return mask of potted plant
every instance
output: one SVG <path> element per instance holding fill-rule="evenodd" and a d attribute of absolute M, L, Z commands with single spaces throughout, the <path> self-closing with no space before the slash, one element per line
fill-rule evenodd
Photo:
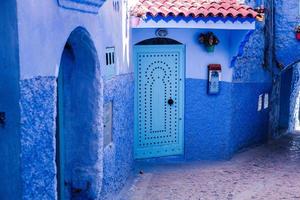
<path fill-rule="evenodd" d="M 207 51 L 208 52 L 214 52 L 215 45 L 218 45 L 219 43 L 219 41 L 217 37 L 211 32 L 206 32 L 208 33 L 201 33 L 199 37 L 199 42 L 202 44 L 204 44 Z"/>
<path fill-rule="evenodd" d="M 300 25 L 299 25 L 295 28 L 296 38 L 298 40 L 300 40 Z"/>

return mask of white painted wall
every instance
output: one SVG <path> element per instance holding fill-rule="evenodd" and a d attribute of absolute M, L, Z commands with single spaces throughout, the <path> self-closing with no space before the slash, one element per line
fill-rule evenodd
<path fill-rule="evenodd" d="M 215 52 L 209 54 L 205 49 L 203 45 L 198 43 L 198 38 L 199 34 L 203 32 L 211 31 L 213 30 L 200 29 L 168 29 L 168 37 L 176 40 L 186 45 L 186 78 L 202 79 L 206 80 L 208 76 L 207 73 L 207 66 L 210 64 L 222 64 L 222 81 L 228 82 L 232 82 L 232 76 L 233 70 L 230 66 L 231 61 L 232 57 L 236 55 L 238 51 L 240 43 L 244 38 L 247 31 L 218 30 L 214 30 L 213 31 L 220 41 L 220 44 L 215 47 Z M 156 29 L 142 29 L 132 29 L 132 46 L 137 43 L 146 39 L 152 38 L 156 37 L 155 34 Z M 133 62 L 131 64 L 133 67 Z"/>
<path fill-rule="evenodd" d="M 53 0 L 44 1 L 28 0 L 18 0 L 19 40 L 20 60 L 20 75 L 21 80 L 35 77 L 36 76 L 58 76 L 60 61 L 64 46 L 70 34 L 76 27 L 81 26 L 87 29 L 96 47 L 101 67 L 105 64 L 105 47 L 115 46 L 117 53 L 117 72 L 120 74 L 129 72 L 128 63 L 128 51 L 126 53 L 122 42 L 128 40 L 124 35 L 128 26 L 126 24 L 126 17 L 122 17 L 126 14 L 126 7 L 122 8 L 125 1 L 119 0 L 120 8 L 119 12 L 113 11 L 113 0 L 107 0 L 101 8 L 98 15 L 80 12 L 59 7 L 57 1 Z"/>

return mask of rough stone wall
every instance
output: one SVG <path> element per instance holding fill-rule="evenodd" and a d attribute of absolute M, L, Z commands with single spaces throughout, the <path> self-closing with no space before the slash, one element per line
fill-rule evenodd
<path fill-rule="evenodd" d="M 51 200 L 56 199 L 56 186 L 55 147 L 55 133 L 56 101 L 56 77 L 35 77 L 37 78 L 22 80 L 20 83 L 21 97 L 20 101 L 21 111 L 21 167 L 23 183 L 23 199 L 33 200 L 38 199 Z"/>
<path fill-rule="evenodd" d="M 233 82 L 271 82 L 271 75 L 269 71 L 264 67 L 264 55 L 265 45 L 264 30 L 265 24 L 262 22 L 257 22 L 256 30 L 248 33 L 241 45 L 239 50 L 241 54 L 236 60 L 233 67 L 234 70 L 233 75 Z"/>
<path fill-rule="evenodd" d="M 104 149 L 104 167 L 103 172 L 104 174 L 102 187 L 101 198 L 106 199 L 112 199 L 116 193 L 124 186 L 126 180 L 130 174 L 133 168 L 133 144 L 134 122 L 134 85 L 133 74 L 126 74 L 117 76 L 107 82 L 106 82 L 104 90 L 104 99 L 105 103 L 112 101 L 113 105 L 113 121 L 112 134 L 113 142 Z"/>
<path fill-rule="evenodd" d="M 300 14 L 299 7 L 299 0 L 275 0 L 275 50 L 276 60 L 280 63 L 287 65 L 299 60 L 300 60 L 300 41 L 295 39 L 295 31 L 296 26 L 300 24 L 300 20 L 299 18 Z"/>

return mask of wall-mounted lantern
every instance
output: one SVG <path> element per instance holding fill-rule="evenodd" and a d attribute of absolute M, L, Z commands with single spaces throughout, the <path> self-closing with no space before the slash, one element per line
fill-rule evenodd
<path fill-rule="evenodd" d="M 209 32 L 205 33 L 201 33 L 198 39 L 201 44 L 204 44 L 207 51 L 208 52 L 214 52 L 214 50 L 215 46 L 219 44 L 219 39 L 213 34 L 215 33 Z"/>
<path fill-rule="evenodd" d="M 295 29 L 296 39 L 299 40 L 300 40 L 300 25 L 298 25 Z"/>

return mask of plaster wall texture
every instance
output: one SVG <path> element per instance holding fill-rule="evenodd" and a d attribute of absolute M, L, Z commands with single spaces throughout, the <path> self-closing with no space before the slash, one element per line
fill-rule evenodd
<path fill-rule="evenodd" d="M 5 0 L 0 2 L 0 58 L 0 112 L 5 112 L 5 123 L 0 125 L 0 181 L 0 189 L 1 199 L 5 200 L 16 199 L 21 199 L 21 185 L 20 162 L 20 127 L 19 122 L 20 118 L 19 97 L 19 73 L 18 42 L 18 38 L 16 1 L 12 0 Z"/>
<path fill-rule="evenodd" d="M 231 152 L 233 153 L 243 148 L 250 147 L 248 146 L 259 144 L 266 142 L 268 138 L 269 118 L 270 105 L 270 101 L 268 99 L 268 106 L 264 107 L 266 93 L 270 98 L 270 92 L 273 85 L 269 82 L 262 83 L 258 82 L 256 83 L 237 83 L 233 84 L 232 89 L 232 105 L 233 105 L 231 122 L 230 139 L 230 144 Z M 263 95 L 262 98 L 262 109 L 258 110 L 259 95 Z"/>
<path fill-rule="evenodd" d="M 275 52 L 276 58 L 281 64 L 287 65 L 300 60 L 300 48 L 299 41 L 295 39 L 295 34 L 294 29 L 299 25 L 300 21 L 299 0 L 291 0 L 287 1 L 281 0 L 275 0 Z"/>
<path fill-rule="evenodd" d="M 112 199 L 116 194 L 124 185 L 133 168 L 133 146 L 134 112 L 134 81 L 133 74 L 127 74 L 118 76 L 105 83 L 104 96 L 104 103 L 113 102 L 112 143 L 104 148 L 104 164 L 103 175 L 104 173 L 101 198 L 106 199 Z"/>
<path fill-rule="evenodd" d="M 289 126 L 290 108 L 290 102 L 292 89 L 293 73 L 293 69 L 291 68 L 287 70 L 281 75 L 280 82 L 280 104 L 277 106 L 280 106 L 279 127 L 278 125 L 279 130 L 287 130 Z"/>
<path fill-rule="evenodd" d="M 128 65 L 128 52 L 126 44 L 128 43 L 129 34 L 127 30 L 128 24 L 124 16 L 127 12 L 121 1 L 120 10 L 118 10 L 113 6 L 113 1 L 108 1 L 101 7 L 98 15 L 63 8 L 58 6 L 57 1 L 38 2 L 31 0 L 29 1 L 17 1 L 18 5 L 17 15 L 18 21 L 20 71 L 21 97 L 20 95 L 21 117 L 21 146 L 23 199 L 56 199 L 56 168 L 55 157 L 56 149 L 55 145 L 56 121 L 57 80 L 62 55 L 65 45 L 71 33 L 75 28 L 80 27 L 84 28 L 89 34 L 97 54 L 100 67 L 100 72 L 95 74 L 102 85 L 99 89 L 103 94 L 102 69 L 105 64 L 105 48 L 115 46 L 116 48 L 116 60 L 117 72 L 119 75 L 128 73 L 131 71 Z M 110 180 L 124 180 L 130 168 L 130 159 L 127 160 L 128 165 L 117 163 L 113 167 L 119 170 L 120 166 L 125 167 Z M 130 119 L 125 126 L 121 120 L 116 120 L 114 126 L 124 128 L 116 133 L 118 138 L 119 132 L 125 135 L 130 131 Z M 106 156 L 107 160 L 122 158 L 124 159 L 124 155 L 120 155 L 119 149 L 123 149 L 119 142 L 116 146 L 116 151 Z M 125 112 L 130 111 L 130 107 L 120 108 L 116 108 L 114 116 L 124 115 Z M 130 92 L 126 93 L 120 89 L 121 98 L 130 98 Z M 99 173 L 101 177 L 103 165 L 101 161 L 96 168 L 101 169 Z M 89 173 L 89 168 L 82 172 L 88 179 Z M 93 148 L 95 144 L 87 150 L 87 154 L 94 152 Z M 102 113 L 98 117 L 98 122 L 102 125 Z M 102 180 L 97 180 L 100 182 L 97 187 L 101 188 Z M 124 83 L 127 80 L 131 82 L 130 78 L 117 83 Z M 99 154 L 97 159 L 102 159 L 103 154 Z M 84 95 L 80 97 L 79 102 L 84 99 Z M 98 100 L 102 106 L 103 101 L 99 98 Z M 130 144 L 130 140 L 122 139 Z M 84 79 L 84 77 L 78 77 L 79 80 Z M 85 43 L 84 38 L 80 42 Z M 75 184 L 81 185 L 80 181 Z M 101 146 L 99 150 L 103 150 Z"/>
<path fill-rule="evenodd" d="M 264 67 L 264 61 L 265 39 L 264 34 L 265 24 L 261 22 L 256 24 L 256 30 L 247 33 L 247 34 L 242 42 L 239 47 L 237 55 L 234 59 L 233 68 L 234 69 L 233 76 L 233 82 L 237 83 L 250 83 L 248 82 L 257 83 L 265 83 L 263 82 L 272 83 L 272 77 L 270 71 Z"/>
<path fill-rule="evenodd" d="M 232 111 L 233 115 L 231 121 L 231 151 L 234 152 L 249 145 L 261 143 L 266 141 L 268 137 L 269 123 L 270 102 L 272 87 L 272 76 L 269 70 L 264 67 L 265 45 L 265 39 L 264 35 L 265 23 L 257 23 L 256 30 L 246 36 L 246 38 L 240 49 L 234 65 L 232 97 L 233 110 Z M 258 112 L 258 107 L 259 95 L 263 95 L 263 99 L 262 104 L 268 103 L 268 107 L 264 110 L 264 104 L 262 110 Z M 267 103 L 264 98 L 268 95 Z"/>
<path fill-rule="evenodd" d="M 112 0 L 106 1 L 99 11 L 98 15 L 81 12 L 63 8 L 58 6 L 57 1 L 37 2 L 33 0 L 27 1 L 18 1 L 18 8 L 20 55 L 20 71 L 21 79 L 25 79 L 32 78 L 36 76 L 57 76 L 58 74 L 60 61 L 64 46 L 71 32 L 78 26 L 82 26 L 89 32 L 97 50 L 101 67 L 105 65 L 105 47 L 116 46 L 117 64 L 119 74 L 130 72 L 127 62 L 124 48 L 123 44 L 123 40 L 128 40 L 128 34 L 126 38 L 126 17 L 122 17 L 126 13 L 122 5 L 120 11 L 114 11 Z"/>
<path fill-rule="evenodd" d="M 222 82 L 221 85 L 221 90 L 219 95 L 208 96 L 206 92 L 207 85 L 207 81 L 199 79 L 186 79 L 185 96 L 185 131 L 184 135 L 185 139 L 185 158 L 189 160 L 208 160 L 225 159 L 230 157 L 229 145 L 230 139 L 231 122 L 232 112 L 232 95 L 231 91 L 232 87 L 232 83 Z"/>
<path fill-rule="evenodd" d="M 22 199 L 56 199 L 56 184 L 55 153 L 55 131 L 56 103 L 56 77 L 40 77 L 24 80 L 20 82 L 20 93 L 21 97 L 20 101 L 21 109 L 21 150 L 22 166 L 21 170 L 22 176 Z"/>

